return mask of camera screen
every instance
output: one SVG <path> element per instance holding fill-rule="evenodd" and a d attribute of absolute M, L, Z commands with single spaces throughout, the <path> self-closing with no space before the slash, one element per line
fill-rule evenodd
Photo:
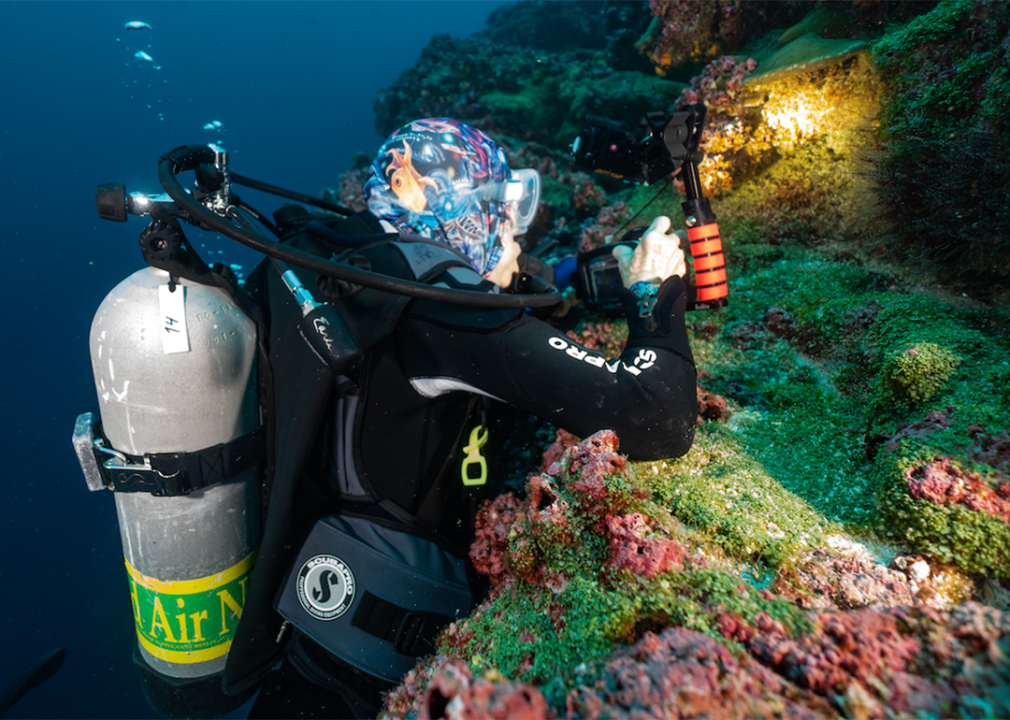
<path fill-rule="evenodd" d="M 611 256 L 601 256 L 592 262 L 588 269 L 591 288 L 592 297 L 602 299 L 617 298 L 623 287 L 623 283 L 616 259 Z"/>

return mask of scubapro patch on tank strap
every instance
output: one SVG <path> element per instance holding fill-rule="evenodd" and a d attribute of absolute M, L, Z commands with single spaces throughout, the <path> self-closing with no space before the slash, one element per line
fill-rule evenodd
<path fill-rule="evenodd" d="M 335 556 L 327 554 L 313 556 L 303 564 L 297 578 L 297 595 L 304 610 L 312 616 L 320 620 L 331 620 L 341 617 L 350 607 L 354 597 L 356 586 L 354 575 L 346 563 Z"/>

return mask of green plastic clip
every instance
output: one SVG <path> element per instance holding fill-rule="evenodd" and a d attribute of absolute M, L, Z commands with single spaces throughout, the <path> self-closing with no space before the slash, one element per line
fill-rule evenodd
<path fill-rule="evenodd" d="M 463 461 L 461 471 L 462 482 L 466 486 L 477 486 L 484 485 L 487 480 L 487 459 L 480 455 L 480 449 L 488 442 L 489 432 L 481 425 L 477 425 L 471 431 L 468 444 L 463 447 L 463 452 L 467 454 Z M 478 477 L 472 477 L 469 468 L 475 464 L 479 465 L 479 473 Z"/>

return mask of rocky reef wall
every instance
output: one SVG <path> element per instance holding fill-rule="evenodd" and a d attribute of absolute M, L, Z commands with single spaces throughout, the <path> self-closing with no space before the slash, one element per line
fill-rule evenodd
<path fill-rule="evenodd" d="M 654 463 L 628 463 L 620 454 L 619 439 L 605 432 L 580 441 L 559 429 L 539 428 L 554 441 L 541 468 L 514 462 L 509 492 L 482 508 L 472 560 L 493 586 L 474 614 L 445 630 L 437 654 L 422 661 L 387 699 L 387 717 L 996 717 L 1010 714 L 1010 332 L 1008 290 L 1010 5 L 984 0 L 903 3 L 719 0 L 654 0 L 650 2 L 528 2 L 500 8 L 479 37 L 433 39 L 416 64 L 376 98 L 376 125 L 384 133 L 415 117 L 444 114 L 472 123 L 502 142 L 514 167 L 536 167 L 544 176 L 544 202 L 526 246 L 553 240 L 555 258 L 600 245 L 661 213 L 683 224 L 678 191 L 624 184 L 573 165 L 567 147 L 583 126 L 607 121 L 633 131 L 642 113 L 702 101 L 709 109 L 701 174 L 721 226 L 730 278 L 730 304 L 723 311 L 689 313 L 689 329 L 699 371 L 699 434 L 688 456 Z M 616 354 L 626 335 L 624 323 L 577 312 L 558 322 L 574 341 Z M 360 201 L 360 168 L 333 191 L 345 205 Z"/>

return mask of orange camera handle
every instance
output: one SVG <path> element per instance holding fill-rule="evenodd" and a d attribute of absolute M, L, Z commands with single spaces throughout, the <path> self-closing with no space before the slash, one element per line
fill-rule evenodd
<path fill-rule="evenodd" d="M 689 293 L 688 310 L 717 309 L 728 305 L 728 288 L 724 254 L 716 217 L 707 198 L 703 197 L 696 162 L 689 160 L 682 165 L 682 177 L 684 181 L 687 199 L 682 205 L 685 215 L 695 281 L 688 286 Z"/>

